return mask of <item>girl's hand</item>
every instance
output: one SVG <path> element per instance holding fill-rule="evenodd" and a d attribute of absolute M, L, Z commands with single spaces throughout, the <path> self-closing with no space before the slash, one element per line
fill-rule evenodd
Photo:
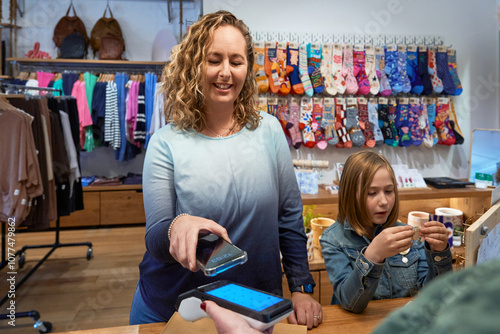
<path fill-rule="evenodd" d="M 219 236 L 228 241 L 230 241 L 226 229 L 214 221 L 200 217 L 187 215 L 178 218 L 170 230 L 171 236 L 169 251 L 172 255 L 183 267 L 195 272 L 199 270 L 196 260 L 196 249 L 199 232 L 210 232 Z"/>
<path fill-rule="evenodd" d="M 364 255 L 369 260 L 376 263 L 382 263 L 387 258 L 407 250 L 411 245 L 414 232 L 411 226 L 407 225 L 405 226 L 398 226 L 386 228 L 379 234 L 375 237 L 365 251 Z"/>
<path fill-rule="evenodd" d="M 448 244 L 448 239 L 449 233 L 445 225 L 437 221 L 430 221 L 424 223 L 420 229 L 420 236 L 426 240 L 430 244 L 431 250 L 436 252 L 440 252 L 445 250 Z"/>

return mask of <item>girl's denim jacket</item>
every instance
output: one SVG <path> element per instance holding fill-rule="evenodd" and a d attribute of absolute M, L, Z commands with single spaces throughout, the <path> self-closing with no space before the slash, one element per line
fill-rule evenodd
<path fill-rule="evenodd" d="M 428 242 L 414 241 L 409 253 L 403 256 L 399 254 L 386 258 L 383 264 L 373 263 L 364 256 L 364 252 L 371 241 L 367 237 L 358 235 L 347 221 L 343 223 L 336 222 L 324 231 L 320 239 L 321 246 L 328 275 L 333 287 L 334 294 L 332 298 L 332 304 L 341 304 L 345 310 L 360 314 L 366 307 L 370 300 L 394 298 L 413 296 L 429 281 L 436 276 L 452 270 L 452 256 L 449 245 L 443 252 L 431 252 Z M 375 236 L 382 232 L 382 226 L 377 226 L 375 230 Z M 397 227 L 405 224 L 397 222 Z"/>

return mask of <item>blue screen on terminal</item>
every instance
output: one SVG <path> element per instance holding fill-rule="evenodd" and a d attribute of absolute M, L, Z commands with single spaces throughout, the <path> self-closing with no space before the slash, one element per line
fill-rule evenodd
<path fill-rule="evenodd" d="M 283 299 L 270 295 L 234 284 L 229 284 L 210 291 L 205 292 L 211 295 L 248 308 L 258 312 L 278 303 Z"/>

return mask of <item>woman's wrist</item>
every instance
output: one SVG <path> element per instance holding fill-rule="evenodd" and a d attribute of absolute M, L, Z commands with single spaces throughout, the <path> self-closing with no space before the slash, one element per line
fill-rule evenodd
<path fill-rule="evenodd" d="M 172 228 L 174 225 L 178 220 L 180 218 L 185 216 L 189 216 L 189 214 L 185 213 L 181 213 L 173 219 L 169 227 L 168 232 L 168 236 L 169 242 L 171 239 L 171 232 Z"/>

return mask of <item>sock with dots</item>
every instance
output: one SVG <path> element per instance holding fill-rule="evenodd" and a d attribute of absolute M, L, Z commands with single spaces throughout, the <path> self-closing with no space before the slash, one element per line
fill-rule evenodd
<path fill-rule="evenodd" d="M 309 75 L 307 63 L 307 49 L 306 45 L 300 45 L 299 50 L 299 73 L 302 84 L 305 92 L 309 97 L 313 96 L 314 92 L 311 81 Z"/>
<path fill-rule="evenodd" d="M 410 79 L 411 85 L 411 93 L 419 95 L 423 93 L 424 87 L 421 78 L 419 74 L 418 68 L 417 49 L 415 45 L 409 45 L 407 53 L 407 72 Z"/>
<path fill-rule="evenodd" d="M 451 75 L 454 83 L 455 89 L 454 93 L 452 95 L 456 96 L 461 94 L 463 90 L 461 83 L 458 76 L 457 70 L 456 57 L 456 53 L 454 49 L 448 49 L 448 68 Z"/>
<path fill-rule="evenodd" d="M 345 114 L 346 109 L 345 98 L 337 98 L 335 104 L 335 113 L 336 121 L 335 125 L 339 139 L 339 142 L 335 146 L 338 148 L 352 148 L 352 141 L 346 126 L 346 112 Z"/>
<path fill-rule="evenodd" d="M 375 146 L 380 146 L 384 143 L 384 138 L 381 130 L 379 125 L 378 112 L 378 103 L 376 98 L 371 98 L 368 102 L 368 116 L 371 128 L 373 129 L 375 144 Z"/>
<path fill-rule="evenodd" d="M 376 72 L 375 63 L 375 48 L 371 45 L 365 45 L 366 68 L 366 72 L 369 80 L 370 90 L 370 94 L 375 95 L 379 93 L 380 89 L 380 83 Z"/>
<path fill-rule="evenodd" d="M 433 92 L 438 94 L 442 93 L 444 88 L 443 84 L 441 80 L 438 76 L 437 74 L 436 57 L 436 48 L 432 46 L 431 45 L 428 49 L 428 69 L 432 84 L 433 88 Z"/>
<path fill-rule="evenodd" d="M 358 98 L 358 105 L 359 125 L 362 131 L 365 141 L 364 146 L 370 148 L 375 147 L 375 139 L 373 130 L 369 121 L 368 106 L 368 101 L 364 98 Z"/>
<path fill-rule="evenodd" d="M 392 90 L 389 81 L 385 72 L 385 52 L 383 47 L 377 46 L 375 49 L 375 68 L 377 76 L 380 82 L 380 95 L 384 97 L 388 97 L 392 94 Z"/>
<path fill-rule="evenodd" d="M 335 116 L 334 112 L 335 106 L 335 100 L 332 98 L 324 98 L 323 103 L 323 114 L 321 126 L 324 130 L 325 136 L 326 141 L 331 145 L 336 145 L 339 141 L 335 126 Z"/>
<path fill-rule="evenodd" d="M 436 61 L 437 73 L 438 77 L 442 80 L 443 84 L 443 93 L 449 95 L 454 95 L 456 88 L 452 77 L 449 71 L 448 65 L 448 61 L 447 48 L 445 47 L 439 47 L 436 56 Z"/>
<path fill-rule="evenodd" d="M 408 76 L 407 69 L 407 50 L 406 45 L 399 45 L 398 47 L 397 58 L 398 70 L 401 77 L 402 87 L 402 92 L 404 93 L 408 93 L 411 91 L 412 85 L 411 87 L 411 82 Z"/>
<path fill-rule="evenodd" d="M 344 94 L 346 87 L 346 83 L 343 75 L 342 74 L 342 53 L 343 49 L 342 44 L 335 43 L 333 46 L 333 53 L 332 72 L 335 83 L 336 89 L 337 94 Z"/>
<path fill-rule="evenodd" d="M 308 43 L 307 46 L 307 54 L 308 72 L 311 79 L 312 85 L 315 93 L 319 94 L 323 92 L 325 88 L 324 83 L 324 79 L 320 70 L 321 64 L 321 44 L 316 44 Z"/>
<path fill-rule="evenodd" d="M 255 56 L 254 65 L 254 71 L 259 91 L 260 94 L 264 93 L 268 91 L 269 87 L 268 79 L 264 69 L 265 59 L 265 42 L 254 42 L 254 58 Z"/>
<path fill-rule="evenodd" d="M 357 102 L 356 98 L 347 98 L 346 115 L 346 127 L 353 143 L 353 146 L 358 147 L 362 147 L 365 143 L 365 138 L 359 126 L 359 114 Z"/>
<path fill-rule="evenodd" d="M 288 132 L 289 130 L 293 148 L 297 149 L 301 146 L 302 142 L 302 138 L 301 133 L 299 128 L 300 108 L 300 98 L 292 97 L 290 101 L 289 116 L 287 126 Z"/>
<path fill-rule="evenodd" d="M 333 48 L 331 44 L 322 44 L 322 57 L 320 70 L 324 78 L 325 87 L 326 93 L 333 96 L 337 94 L 335 82 L 332 72 L 333 60 L 332 56 L 333 52 Z"/>
<path fill-rule="evenodd" d="M 418 72 L 422 80 L 424 88 L 422 94 L 425 95 L 429 95 L 433 93 L 433 88 L 431 78 L 429 73 L 428 66 L 427 47 L 423 45 L 419 45 L 417 53 L 418 59 Z"/>
<path fill-rule="evenodd" d="M 452 129 L 449 123 L 450 118 L 449 115 L 449 103 L 448 98 L 438 98 L 438 101 L 436 105 L 436 110 L 437 108 L 435 123 L 439 139 L 438 144 L 450 146 L 454 144 L 456 140 Z"/>
<path fill-rule="evenodd" d="M 408 115 L 408 119 L 410 127 L 411 144 L 415 146 L 420 146 L 423 141 L 423 133 L 420 127 L 419 120 L 421 111 L 420 110 L 420 102 L 418 98 L 410 98 L 410 102 Z"/>
<path fill-rule="evenodd" d="M 398 64 L 397 45 L 388 45 L 385 54 L 385 72 L 389 80 L 391 88 L 392 88 L 392 92 L 396 94 L 401 92 L 403 88 L 403 83 L 402 83 L 398 68 Z"/>
<path fill-rule="evenodd" d="M 301 129 L 302 133 L 302 137 L 303 145 L 309 148 L 315 147 L 315 139 L 314 132 L 312 126 L 313 122 L 312 117 L 312 98 L 302 98 L 301 100 L 299 129 Z"/>
<path fill-rule="evenodd" d="M 370 91 L 370 83 L 368 79 L 365 67 L 365 53 L 363 45 L 355 45 L 353 53 L 353 73 L 356 79 L 358 86 L 358 91 L 355 93 L 358 95 L 367 95 Z"/>
<path fill-rule="evenodd" d="M 356 78 L 353 71 L 353 52 L 352 45 L 346 44 L 344 47 L 344 58 L 343 63 L 342 74 L 345 79 L 346 87 L 345 94 L 355 94 L 358 90 L 358 86 Z"/>
<path fill-rule="evenodd" d="M 291 94 L 298 94 L 302 95 L 305 91 L 302 83 L 300 79 L 299 68 L 299 56 L 298 43 L 289 43 L 287 50 L 287 65 L 293 68 L 289 76 L 291 84 Z"/>
<path fill-rule="evenodd" d="M 277 94 L 279 90 L 279 72 L 280 70 L 277 57 L 277 48 L 275 42 L 266 42 L 266 46 L 265 50 L 266 50 L 265 62 L 264 69 L 265 67 L 265 72 L 268 77 L 269 88 L 271 92 Z"/>

